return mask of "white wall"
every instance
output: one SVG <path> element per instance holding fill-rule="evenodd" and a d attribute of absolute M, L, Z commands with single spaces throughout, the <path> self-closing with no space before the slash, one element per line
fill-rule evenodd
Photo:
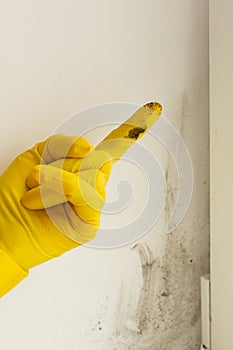
<path fill-rule="evenodd" d="M 145 349 L 175 350 L 198 349 L 200 345 L 200 322 L 199 277 L 208 271 L 208 50 L 208 2 L 201 0 L 93 1 L 28 1 L 7 1 L 1 6 L 0 21 L 1 50 L 0 63 L 0 81 L 1 101 L 0 105 L 1 127 L 0 132 L 1 154 L 0 165 L 2 171 L 17 154 L 52 133 L 65 118 L 79 110 L 93 105 L 113 101 L 122 101 L 140 104 L 152 100 L 160 101 L 163 105 L 165 115 L 177 128 L 189 148 L 193 163 L 195 179 L 193 197 L 189 211 L 179 228 L 168 236 L 164 234 L 166 223 L 177 193 L 177 178 L 171 160 L 166 153 L 160 156 L 164 162 L 168 189 L 166 211 L 157 225 L 140 243 L 137 248 L 132 250 L 132 245 L 117 250 L 101 251 L 84 248 L 68 253 L 59 259 L 40 266 L 32 271 L 30 277 L 0 301 L 0 345 L 4 350 L 23 349 L 48 349 L 52 350 L 77 349 L 99 350 L 106 349 Z"/>
<path fill-rule="evenodd" d="M 232 98 L 233 70 L 232 66 L 233 48 L 232 34 L 233 26 L 232 21 L 233 9 L 233 5 L 232 1 L 221 1 L 215 0 L 211 2 L 210 11 L 210 72 L 211 76 L 210 95 L 211 167 L 211 281 L 212 289 L 211 293 L 212 313 L 212 350 L 231 350 L 233 347 L 233 334 L 232 330 L 233 320 L 233 304 L 232 300 L 233 290 L 233 278 L 232 269 L 233 261 L 232 248 L 233 242 L 232 233 L 233 229 L 232 216 L 232 204 L 233 188 L 232 183 L 233 173 L 232 150 L 233 146 L 232 141 L 232 131 L 233 127 L 232 114 L 233 105 Z"/>

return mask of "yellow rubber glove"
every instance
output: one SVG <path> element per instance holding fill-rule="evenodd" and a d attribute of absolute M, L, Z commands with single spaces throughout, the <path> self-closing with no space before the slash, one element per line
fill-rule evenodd
<path fill-rule="evenodd" d="M 105 188 L 111 169 L 111 160 L 106 151 L 96 151 L 85 138 L 60 135 L 55 135 L 50 137 L 45 141 L 37 144 L 31 149 L 19 155 L 0 178 L 0 297 L 6 293 L 27 276 L 30 268 L 60 255 L 69 250 L 87 242 L 94 238 L 99 227 L 101 210 L 105 199 Z"/>
<path fill-rule="evenodd" d="M 157 120 L 161 114 L 162 108 L 159 103 L 154 102 L 141 107 L 124 123 L 118 128 L 114 130 L 94 149 L 84 138 L 61 135 L 55 135 L 37 144 L 31 149 L 18 156 L 0 178 L 0 298 L 27 276 L 30 268 L 60 255 L 69 250 L 92 240 L 99 228 L 101 211 L 105 200 L 105 189 L 111 170 L 112 164 L 122 156 L 132 144 L 146 133 Z"/>

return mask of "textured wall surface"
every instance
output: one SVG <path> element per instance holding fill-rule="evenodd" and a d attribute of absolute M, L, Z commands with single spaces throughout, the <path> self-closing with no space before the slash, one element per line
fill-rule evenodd
<path fill-rule="evenodd" d="M 199 350 L 201 342 L 200 329 L 200 276 L 209 271 L 208 155 L 208 0 L 89 1 L 11 1 L 3 4 L 0 16 L 1 55 L 0 60 L 0 83 L 1 97 L 0 112 L 1 172 L 17 154 L 48 135 L 68 116 L 91 105 L 114 101 L 122 101 L 140 104 L 152 100 L 158 100 L 163 104 L 164 114 L 177 129 L 187 145 L 192 159 L 194 174 L 193 196 L 190 207 L 180 226 L 170 235 L 165 234 L 167 222 L 175 202 L 178 189 L 178 181 L 175 167 L 169 154 L 159 144 L 156 150 L 162 151 L 156 155 L 161 161 L 166 178 L 167 190 L 165 210 L 156 225 L 144 238 L 125 247 L 106 251 L 81 248 L 33 269 L 30 276 L 0 301 L 0 345 L 4 350 L 23 349 L 71 350 L 75 349 L 100 350 L 188 350 Z M 179 143 L 175 149 L 179 155 Z"/>

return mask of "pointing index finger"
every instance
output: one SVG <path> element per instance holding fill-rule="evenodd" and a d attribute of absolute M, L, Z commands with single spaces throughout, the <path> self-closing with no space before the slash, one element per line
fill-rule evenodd
<path fill-rule="evenodd" d="M 103 150 L 109 153 L 113 160 L 116 161 L 120 159 L 120 158 L 129 148 L 132 145 L 146 133 L 159 118 L 162 112 L 162 107 L 160 103 L 156 102 L 151 102 L 146 104 L 141 107 L 127 120 L 123 123 L 117 128 L 113 130 L 96 146 L 96 150 Z"/>

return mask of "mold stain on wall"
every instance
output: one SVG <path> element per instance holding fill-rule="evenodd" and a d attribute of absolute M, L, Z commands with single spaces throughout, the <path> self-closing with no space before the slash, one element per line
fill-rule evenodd
<path fill-rule="evenodd" d="M 167 186 L 166 201 L 163 215 L 164 229 L 160 236 L 160 251 L 156 253 L 155 242 L 146 236 L 130 248 L 129 254 L 136 254 L 138 261 L 138 268 L 140 272 L 140 278 L 135 275 L 134 280 L 123 279 L 116 315 L 116 329 L 110 340 L 108 349 L 157 350 L 184 350 L 188 349 L 199 350 L 201 342 L 200 297 L 200 277 L 209 271 L 209 192 L 208 169 L 208 108 L 202 108 L 206 101 L 197 106 L 188 96 L 193 96 L 193 101 L 201 98 L 197 82 L 196 86 L 185 90 L 181 97 L 180 106 L 175 122 L 177 129 L 184 138 L 190 152 L 194 171 L 194 189 L 190 207 L 182 223 L 171 234 L 166 234 L 166 224 L 170 216 L 176 200 L 178 187 L 176 170 L 172 161 L 168 156 L 165 174 Z M 155 234 L 156 228 L 149 236 Z M 179 152 L 179 144 L 176 151 Z"/>

